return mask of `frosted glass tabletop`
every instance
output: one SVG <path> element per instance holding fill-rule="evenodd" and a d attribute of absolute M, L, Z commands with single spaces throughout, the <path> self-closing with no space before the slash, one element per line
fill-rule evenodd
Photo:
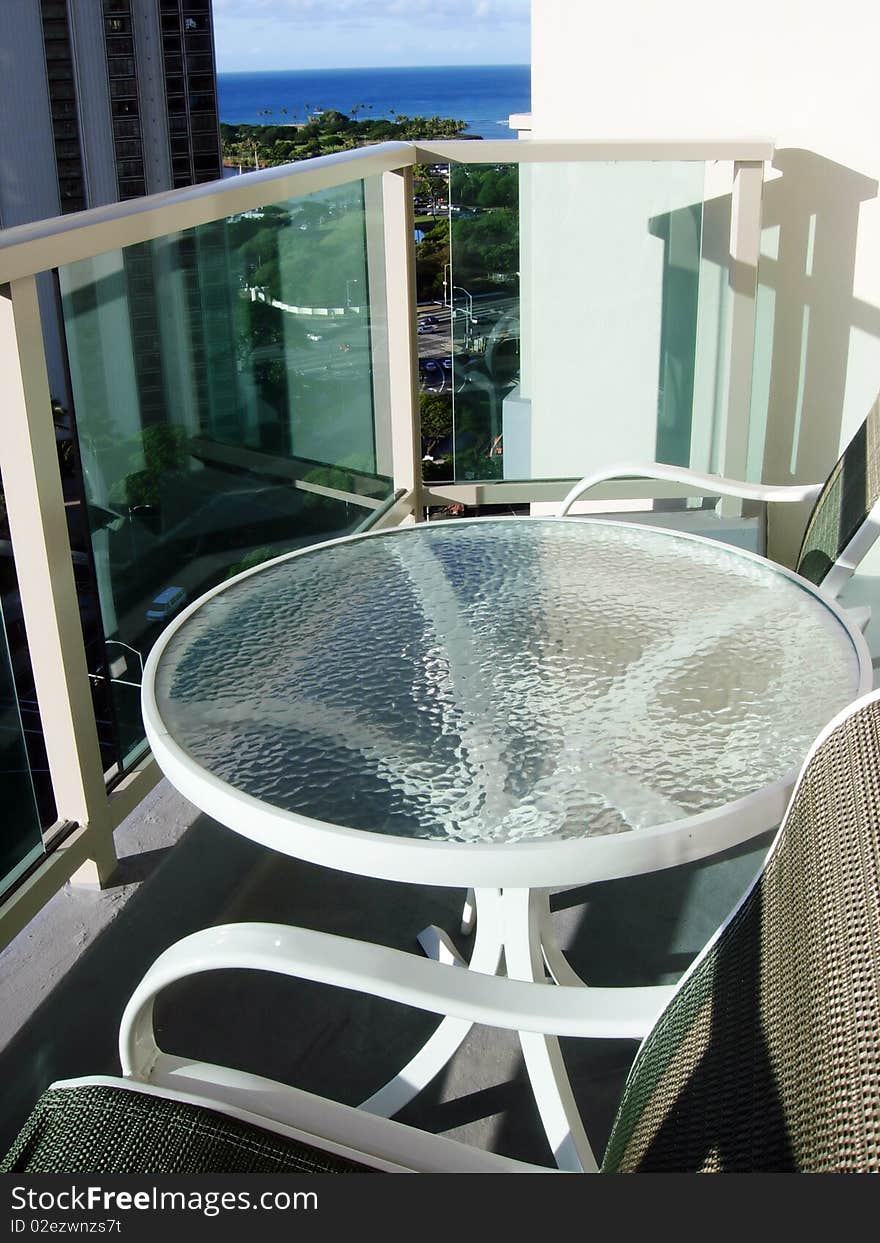
<path fill-rule="evenodd" d="M 631 833 L 693 815 L 755 792 L 798 768 L 820 727 L 860 692 L 860 661 L 853 640 L 835 612 L 803 582 L 764 561 L 715 543 L 648 528 L 575 519 L 505 519 L 425 524 L 327 545 L 273 564 L 214 593 L 169 635 L 153 672 L 155 707 L 163 730 L 201 770 L 268 805 L 329 824 L 397 837 L 449 842 L 510 844 Z"/>

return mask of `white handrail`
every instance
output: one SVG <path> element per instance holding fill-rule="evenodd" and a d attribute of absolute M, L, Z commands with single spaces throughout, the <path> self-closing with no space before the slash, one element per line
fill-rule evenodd
<path fill-rule="evenodd" d="M 468 139 L 417 140 L 417 163 L 444 162 L 486 163 L 609 162 L 763 162 L 773 159 L 774 143 L 764 138 L 721 140 L 708 138 L 692 140 L 617 139 L 605 140 L 530 140 L 512 143 L 510 139 L 495 139 L 476 142 Z"/>
<path fill-rule="evenodd" d="M 423 162 L 512 163 L 615 161 L 762 161 L 772 159 L 774 144 L 763 139 L 678 141 L 514 141 L 508 140 L 428 142 L 392 141 L 263 169 L 232 178 L 164 192 L 0 230 L 0 282 L 8 282 L 125 246 L 136 244 L 268 205 Z"/>
<path fill-rule="evenodd" d="M 416 158 L 414 143 L 389 142 L 264 169 L 232 178 L 204 183 L 0 230 L 0 282 L 6 282 L 119 248 L 154 239 L 252 210 L 412 165 Z"/>

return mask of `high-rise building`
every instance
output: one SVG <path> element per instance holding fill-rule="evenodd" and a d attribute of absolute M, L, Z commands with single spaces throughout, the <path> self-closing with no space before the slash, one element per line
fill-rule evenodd
<path fill-rule="evenodd" d="M 3 0 L 5 62 L 0 81 L 0 223 L 3 227 L 222 177 L 211 0 Z"/>
<path fill-rule="evenodd" d="M 2 0 L 3 54 L 0 93 L 0 227 L 9 227 L 222 177 L 211 0 Z M 90 453 L 79 432 L 80 424 L 101 414 L 97 397 L 72 381 L 59 281 L 51 272 L 37 277 L 67 516 L 101 752 L 106 768 L 118 762 L 125 749 L 125 723 L 110 697 L 104 631 L 116 629 L 111 596 L 104 589 L 107 535 L 97 557 L 91 553 L 89 535 L 98 511 L 86 506 L 83 479 Z M 212 239 L 183 236 L 170 242 L 131 247 L 104 261 L 111 266 L 119 300 L 104 312 L 131 341 L 132 377 L 124 397 L 134 434 L 164 421 L 171 363 L 161 340 L 158 262 L 178 262 L 177 253 L 198 248 L 191 266 L 210 263 Z M 42 823 L 51 823 L 54 814 L 11 547 L 0 505 L 0 600 Z M 233 345 L 224 337 L 221 359 L 209 368 L 196 311 L 204 282 L 197 278 L 179 295 L 181 345 L 199 378 L 209 372 L 218 385 L 234 359 Z M 200 411 L 206 402 L 207 381 L 199 389 Z"/>

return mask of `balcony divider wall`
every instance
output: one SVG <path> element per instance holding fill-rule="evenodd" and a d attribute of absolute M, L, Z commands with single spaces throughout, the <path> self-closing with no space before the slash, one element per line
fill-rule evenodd
<path fill-rule="evenodd" d="M 148 756 L 138 756 L 137 701 L 140 661 L 165 615 L 251 558 L 347 530 L 421 519 L 426 503 L 534 500 L 562 497 L 569 479 L 422 484 L 412 170 L 416 164 L 522 165 L 622 161 L 729 161 L 734 171 L 730 247 L 722 260 L 739 300 L 727 315 L 716 468 L 745 473 L 756 273 L 747 267 L 759 234 L 762 163 L 773 154 L 768 143 L 388 143 L 31 224 L 0 234 L 0 281 L 8 282 L 9 298 L 0 299 L 4 402 L 10 432 L 1 443 L 7 508 L 59 822 L 72 830 L 0 908 L 0 941 L 8 940 L 81 865 L 90 860 L 97 879 L 105 881 L 114 867 L 113 829 L 159 776 Z M 102 763 L 70 558 L 35 277 L 55 269 L 59 274 L 106 650 L 104 675 L 113 686 L 120 760 L 109 775 Z M 241 493 L 270 493 L 268 528 L 239 539 Z M 605 495 L 682 495 L 676 486 L 632 482 L 606 487 Z M 296 520 L 310 504 L 325 516 L 307 532 Z"/>

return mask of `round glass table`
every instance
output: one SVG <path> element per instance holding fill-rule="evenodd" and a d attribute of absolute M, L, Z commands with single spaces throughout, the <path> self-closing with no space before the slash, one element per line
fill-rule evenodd
<path fill-rule="evenodd" d="M 341 539 L 285 556 L 223 584 L 189 607 L 161 636 L 147 663 L 142 701 L 148 738 L 161 769 L 181 793 L 222 824 L 285 854 L 352 872 L 399 881 L 474 889 L 479 916 L 470 967 L 532 978 L 579 984 L 552 939 L 548 890 L 667 867 L 729 848 L 778 824 L 808 745 L 831 716 L 872 685 L 871 660 L 861 634 L 820 590 L 772 562 L 719 543 L 652 527 L 577 518 L 503 518 L 423 524 Z M 523 1034 L 523 1047 L 552 1145 L 588 1165 L 555 1041 Z M 468 1025 L 448 1018 L 410 1066 L 366 1104 L 378 1112 L 394 1113 L 445 1064 Z M 645 1029 L 670 991 L 644 992 Z M 443 956 L 443 936 L 434 929 L 435 950 Z"/>

